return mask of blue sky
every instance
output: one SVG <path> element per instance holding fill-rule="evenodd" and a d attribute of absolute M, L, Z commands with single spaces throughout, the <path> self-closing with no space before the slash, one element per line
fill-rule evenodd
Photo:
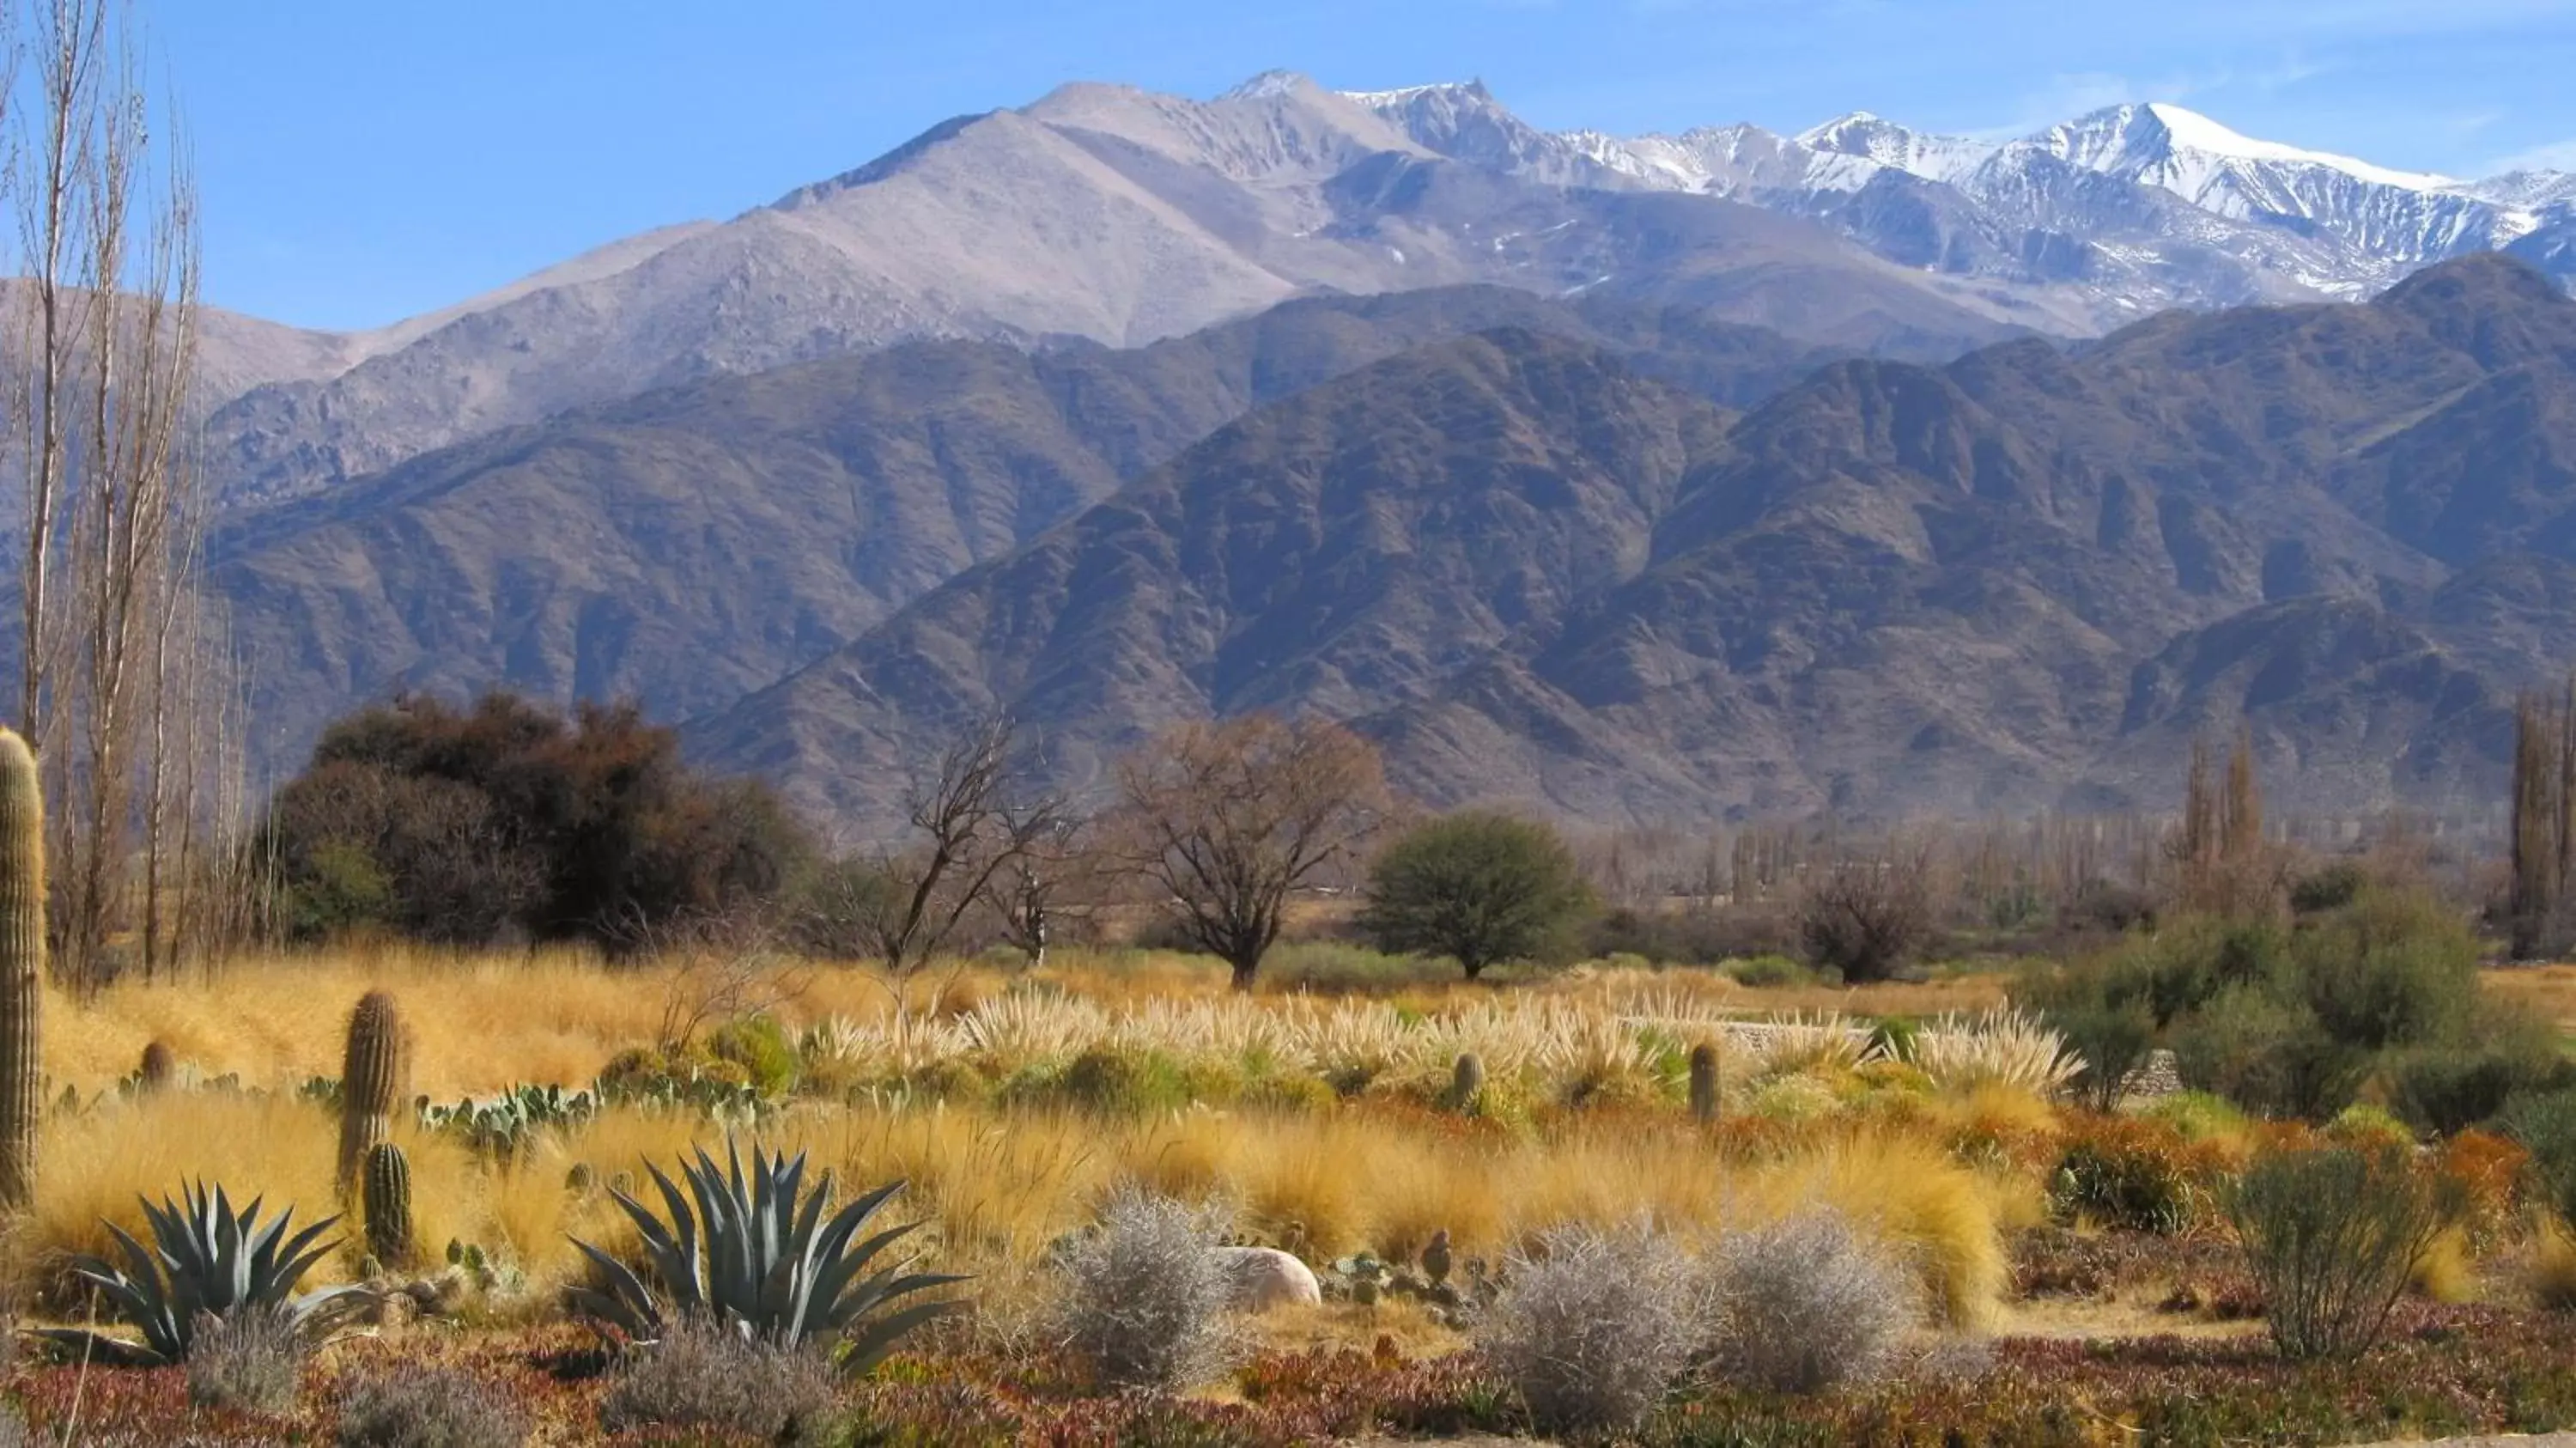
<path fill-rule="evenodd" d="M 2178 100 L 2248 133 L 2409 169 L 2478 175 L 2508 162 L 2576 161 L 2576 0 L 1812 0 L 851 0 L 144 0 L 159 59 L 186 113 L 205 201 L 208 298 L 219 305 L 309 326 L 369 326 L 448 303 L 613 238 L 671 221 L 730 215 L 862 162 L 949 115 L 1023 103 L 1066 79 L 1114 80 L 1205 96 L 1268 67 L 1294 68 L 1352 90 L 1478 76 L 1533 123 L 1630 133 L 1745 120 L 1791 131 L 1854 108 L 1945 131 L 2012 132 L 2121 100 Z"/>

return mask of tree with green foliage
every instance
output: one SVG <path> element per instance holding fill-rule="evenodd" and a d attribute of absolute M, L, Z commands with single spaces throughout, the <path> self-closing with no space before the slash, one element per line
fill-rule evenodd
<path fill-rule="evenodd" d="M 1361 927 L 1380 950 L 1454 958 L 1472 981 L 1493 963 L 1542 957 L 1593 909 L 1593 896 L 1565 842 L 1550 825 L 1502 813 L 1471 810 L 1433 820 L 1408 832 L 1379 856 L 1372 869 Z"/>

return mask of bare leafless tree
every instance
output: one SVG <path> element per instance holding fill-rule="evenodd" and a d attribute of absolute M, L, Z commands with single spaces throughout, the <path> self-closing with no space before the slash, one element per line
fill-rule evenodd
<path fill-rule="evenodd" d="M 1851 848 L 1809 871 L 1796 906 L 1799 936 L 1812 963 L 1837 971 L 1847 983 L 1858 984 L 1885 979 L 1906 965 L 1934 928 L 1931 884 L 1935 855 L 1928 843 L 1919 839 L 1892 839 L 1876 846 Z"/>
<path fill-rule="evenodd" d="M 1088 822 L 1068 810 L 1026 836 L 1027 845 L 992 878 L 985 897 L 999 921 L 1004 939 L 1024 954 L 1031 969 L 1041 968 L 1067 914 L 1088 891 L 1099 862 L 1090 848 Z"/>
<path fill-rule="evenodd" d="M 1250 990 L 1263 957 L 1280 935 L 1291 896 L 1355 854 L 1388 814 L 1390 802 L 1378 756 L 1366 740 L 1335 724 L 1253 715 L 1219 723 L 1180 725 L 1122 761 L 1118 773 L 1122 801 L 1114 825 L 1126 865 L 1143 876 L 1191 944 L 1228 962 L 1236 989 Z"/>
<path fill-rule="evenodd" d="M 202 641 L 192 622 L 198 518 L 187 452 L 199 290 L 196 200 L 184 149 L 159 134 L 141 82 L 135 26 L 123 0 L 38 0 L 27 44 L 31 83 L 13 87 L 22 280 L 16 285 L 12 430 L 26 501 L 22 558 L 21 727 L 36 743 L 55 808 L 56 928 L 70 980 L 96 984 L 137 892 L 132 869 L 142 835 L 147 955 L 160 950 L 159 875 L 173 823 L 191 812 L 176 799 L 170 723 L 179 708 L 180 640 Z"/>
<path fill-rule="evenodd" d="M 813 982 L 810 972 L 796 966 L 791 955 L 778 949 L 778 920 L 766 909 L 746 905 L 732 909 L 654 918 L 635 911 L 620 930 L 634 942 L 631 958 L 652 962 L 662 973 L 662 999 L 654 1045 L 665 1053 L 684 1053 L 705 1028 L 768 1013 L 799 1001 Z"/>
<path fill-rule="evenodd" d="M 917 780 L 908 795 L 906 837 L 836 870 L 826 906 L 858 950 L 876 960 L 894 983 L 899 1001 L 904 983 L 948 945 L 970 913 L 992 898 L 997 885 L 1058 831 L 1065 816 L 1060 798 L 1027 788 L 1010 720 L 999 717 L 979 721 L 943 753 L 932 772 Z"/>

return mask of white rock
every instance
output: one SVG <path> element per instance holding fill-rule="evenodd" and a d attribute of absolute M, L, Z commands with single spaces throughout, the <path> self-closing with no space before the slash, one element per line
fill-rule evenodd
<path fill-rule="evenodd" d="M 1259 1314 L 1281 1306 L 1321 1304 L 1320 1285 L 1311 1270 L 1294 1255 L 1277 1249 L 1253 1247 L 1227 1247 L 1215 1249 L 1231 1287 L 1229 1305 L 1234 1311 Z"/>

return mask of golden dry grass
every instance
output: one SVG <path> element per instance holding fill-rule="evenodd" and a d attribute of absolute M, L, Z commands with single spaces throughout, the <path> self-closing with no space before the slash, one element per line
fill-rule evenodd
<path fill-rule="evenodd" d="M 1402 1256 L 1445 1227 L 1462 1255 L 1496 1256 L 1561 1222 L 1616 1224 L 1645 1218 L 1699 1239 L 1827 1201 L 1880 1229 L 1919 1265 L 1929 1298 L 1962 1327 L 1986 1322 L 2003 1287 L 2001 1228 L 2018 1216 L 2015 1187 L 1956 1164 L 1927 1141 L 1866 1130 L 1828 1131 L 1774 1163 L 1723 1165 L 1703 1137 L 1677 1122 L 1621 1121 L 1534 1138 L 1512 1138 L 1357 1111 L 1301 1116 L 1194 1114 L 1120 1124 L 1080 1115 L 933 1107 L 799 1110 L 762 1133 L 764 1144 L 807 1152 L 846 1183 L 907 1180 L 906 1211 L 933 1223 L 930 1243 L 943 1260 L 987 1274 L 986 1295 L 1009 1300 L 1027 1287 L 1053 1240 L 1085 1223 L 1103 1194 L 1127 1178 L 1233 1206 L 1244 1229 L 1322 1257 L 1366 1248 Z M 64 1252 L 102 1249 L 101 1216 L 136 1226 L 136 1198 L 202 1175 L 312 1214 L 332 1210 L 333 1118 L 291 1097 L 172 1092 L 57 1120 L 38 1204 L 17 1244 L 22 1267 L 51 1272 Z M 603 1187 L 643 1180 L 646 1162 L 669 1166 L 696 1143 L 722 1149 L 716 1131 L 692 1117 L 619 1108 L 570 1131 L 547 1134 L 515 1165 L 480 1163 L 449 1142 L 408 1135 L 421 1237 L 434 1252 L 451 1238 L 480 1244 L 542 1291 L 579 1270 L 572 1235 L 623 1249 L 632 1231 Z M 576 1164 L 591 1168 L 587 1190 L 570 1185 Z M 355 1264 L 355 1246 L 331 1265 L 341 1275 Z"/>
<path fill-rule="evenodd" d="M 1990 1086 L 1927 1101 L 1912 1121 L 1819 1123 L 1775 1160 L 1731 1165 L 1675 1110 L 1568 1117 L 1542 1131 L 1504 1132 L 1372 1104 L 1298 1116 L 1202 1110 L 1132 1121 L 968 1106 L 799 1104 L 763 1130 L 765 1143 L 808 1152 L 846 1184 L 907 1180 L 909 1209 L 934 1225 L 923 1240 L 950 1263 L 987 1274 L 982 1294 L 1001 1305 L 1025 1297 L 1051 1243 L 1084 1223 L 1103 1194 L 1125 1179 L 1232 1206 L 1243 1229 L 1321 1259 L 1362 1248 L 1402 1257 L 1445 1228 L 1462 1256 L 1498 1256 L 1553 1225 L 1640 1218 L 1701 1238 L 1823 1202 L 1839 1205 L 1902 1244 L 1947 1318 L 1965 1327 L 1988 1321 L 2003 1284 L 2001 1231 L 2031 1218 L 2037 1187 L 1959 1165 L 1935 1144 L 1943 1129 L 2050 1130 L 2054 1112 L 2030 1095 Z M 9 1254 L 20 1277 L 59 1282 L 63 1253 L 104 1247 L 100 1217 L 139 1226 L 136 1199 L 202 1176 L 314 1216 L 334 1211 L 332 1116 L 291 1093 L 307 1077 L 337 1074 L 347 1011 L 370 989 L 394 992 L 411 1035 L 410 1090 L 442 1101 L 525 1083 L 588 1084 L 616 1052 L 652 1040 L 672 1010 L 707 991 L 706 976 L 672 964 L 616 970 L 569 951 L 505 958 L 377 949 L 245 962 L 210 983 L 120 985 L 89 1001 L 51 1001 L 45 1060 L 54 1091 L 73 1086 L 94 1104 L 50 1125 L 40 1199 Z M 570 1130 L 543 1133 L 515 1160 L 498 1164 L 406 1124 L 420 1239 L 429 1253 L 466 1241 L 523 1272 L 528 1302 L 580 1269 L 571 1236 L 622 1248 L 632 1231 L 606 1190 L 719 1135 L 699 1117 L 619 1107 Z M 1477 1027 L 1503 1008 L 1574 1023 L 1636 1013 L 1645 1001 L 1705 1018 L 1827 1009 L 1931 1016 L 1982 1009 L 2001 996 L 1997 977 L 1968 977 L 1855 991 L 1752 990 L 1711 972 L 1581 968 L 1506 992 L 1456 981 L 1407 986 L 1377 1006 Z M 1135 951 L 1065 955 L 1038 979 L 1121 1019 L 1234 1010 L 1223 967 L 1199 958 Z M 881 1023 L 893 1006 L 881 980 L 859 969 L 778 966 L 753 981 L 747 995 L 793 1030 L 831 1020 Z M 1027 979 L 976 966 L 930 973 L 911 987 L 915 1012 L 954 1019 Z M 193 1082 L 233 1075 L 254 1094 L 201 1087 L 128 1100 L 112 1092 L 153 1039 L 169 1042 Z M 1326 1005 L 1270 992 L 1252 1009 L 1311 1021 Z M 354 1270 L 352 1246 L 328 1270 Z"/>
<path fill-rule="evenodd" d="M 401 1001 L 412 1040 L 411 1090 L 440 1099 L 487 1094 L 519 1083 L 586 1085 L 619 1050 L 653 1040 L 675 1002 L 685 1005 L 707 993 L 708 981 L 674 964 L 612 970 L 576 951 L 543 952 L 531 957 L 460 956 L 426 949 L 383 948 L 270 958 L 231 966 L 212 985 L 123 983 L 79 1004 L 58 993 L 49 1000 L 45 1067 L 57 1091 L 68 1084 L 91 1096 L 135 1072 L 145 1045 L 162 1039 L 197 1080 L 236 1074 L 245 1085 L 281 1087 L 337 1072 L 346 1014 L 369 989 L 389 990 Z M 1967 976 L 1857 988 L 1751 989 L 1713 972 L 1578 968 L 1508 995 L 1462 981 L 1407 987 L 1389 999 L 1401 1009 L 1424 1012 L 1473 1010 L 1500 999 L 1551 1001 L 1589 1009 L 1645 997 L 1686 999 L 1705 1011 L 1756 1016 L 1825 1011 L 1923 1016 L 1983 1010 L 2001 999 L 2002 977 Z M 913 1007 L 922 1014 L 958 1014 L 1019 980 L 1032 979 L 1106 1006 L 1228 999 L 1226 971 L 1213 961 L 1164 952 L 1064 953 L 1060 964 L 1016 978 L 982 966 L 928 972 L 910 985 Z M 781 964 L 763 972 L 746 993 L 793 1029 L 836 1017 L 867 1023 L 890 1015 L 893 999 L 881 978 L 861 968 Z"/>
<path fill-rule="evenodd" d="M 2487 994 L 2524 1012 L 2554 1022 L 2562 1037 L 2576 1035 L 2576 964 L 2551 965 L 2490 969 L 2481 974 L 2482 985 Z"/>

